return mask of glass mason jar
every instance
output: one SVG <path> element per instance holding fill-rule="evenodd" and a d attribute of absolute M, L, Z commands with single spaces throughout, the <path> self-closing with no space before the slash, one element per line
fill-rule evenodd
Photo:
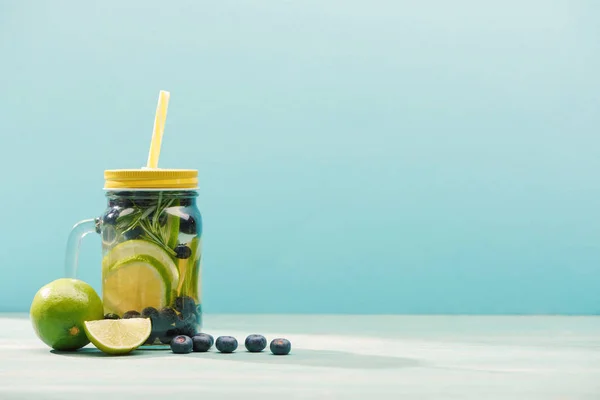
<path fill-rule="evenodd" d="M 73 278 L 76 274 L 79 243 L 83 236 L 93 231 L 100 233 L 102 240 L 102 294 L 105 318 L 149 318 L 152 323 L 152 333 L 145 345 L 168 344 L 175 335 L 183 334 L 192 336 L 200 330 L 202 321 L 201 290 L 202 219 L 196 203 L 197 172 L 189 170 L 118 170 L 105 172 L 107 207 L 101 217 L 81 222 L 74 227 L 67 247 L 67 275 Z M 187 175 L 181 176 L 182 171 L 187 171 Z M 189 175 L 194 178 L 185 179 Z"/>

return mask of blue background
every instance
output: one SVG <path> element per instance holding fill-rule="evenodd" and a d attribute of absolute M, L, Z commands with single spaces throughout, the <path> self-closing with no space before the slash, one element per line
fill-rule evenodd
<path fill-rule="evenodd" d="M 205 223 L 204 300 L 208 312 L 466 313 L 600 313 L 600 3 L 595 1 L 322 1 L 105 1 L 0 1 L 0 150 L 2 222 L 0 233 L 0 311 L 27 310 L 37 288 L 63 274 L 63 254 L 69 229 L 78 220 L 99 215 L 104 210 L 103 169 L 136 168 L 145 164 L 158 92 L 162 89 L 172 92 L 160 166 L 200 169 L 200 204 Z M 100 239 L 86 238 L 81 278 L 100 288 Z"/>

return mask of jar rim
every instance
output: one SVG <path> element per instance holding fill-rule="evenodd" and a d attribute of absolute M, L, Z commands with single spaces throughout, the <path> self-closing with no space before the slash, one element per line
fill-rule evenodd
<path fill-rule="evenodd" d="M 104 173 L 105 182 L 104 189 L 109 190 L 117 189 L 122 190 L 180 190 L 184 189 L 189 190 L 198 190 L 198 171 L 190 169 L 143 169 L 133 169 L 105 170 Z"/>

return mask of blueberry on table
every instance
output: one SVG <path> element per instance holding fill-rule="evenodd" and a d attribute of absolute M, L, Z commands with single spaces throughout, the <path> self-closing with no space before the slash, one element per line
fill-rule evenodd
<path fill-rule="evenodd" d="M 215 343 L 216 348 L 222 353 L 232 353 L 236 350 L 238 346 L 238 342 L 237 341 L 234 337 L 230 336 L 222 336 L 218 337 Z"/>
<path fill-rule="evenodd" d="M 104 319 L 114 319 L 112 320 L 120 319 L 120 318 L 117 314 L 113 313 L 108 313 L 104 315 Z"/>
<path fill-rule="evenodd" d="M 260 352 L 264 350 L 267 346 L 267 342 L 266 338 L 262 335 L 256 334 L 252 334 L 247 337 L 245 341 L 245 345 L 246 349 L 250 352 Z"/>
<path fill-rule="evenodd" d="M 187 336 L 183 335 L 178 335 L 173 338 L 170 344 L 171 349 L 173 353 L 182 354 L 187 354 L 193 351 L 193 343 L 191 338 Z"/>
<path fill-rule="evenodd" d="M 133 310 L 132 310 L 125 312 L 123 315 L 123 319 L 137 318 L 141 318 L 141 314 L 137 311 Z"/>
<path fill-rule="evenodd" d="M 203 333 L 203 335 L 207 335 L 205 336 L 209 337 L 211 345 L 211 348 L 214 343 L 214 339 L 213 336 L 209 334 Z"/>
<path fill-rule="evenodd" d="M 288 355 L 291 349 L 291 344 L 289 340 L 282 338 L 278 338 L 273 340 L 272 340 L 270 344 L 270 348 L 271 352 L 275 355 Z"/>
<path fill-rule="evenodd" d="M 193 343 L 193 352 L 206 352 L 212 347 L 214 338 L 210 335 L 202 333 L 198 333 L 191 338 Z"/>
<path fill-rule="evenodd" d="M 195 314 L 196 308 L 196 304 L 194 299 L 188 296 L 180 296 L 175 299 L 174 305 L 174 309 L 183 314 L 187 317 L 191 314 Z"/>
<path fill-rule="evenodd" d="M 174 248 L 175 254 L 176 252 L 175 257 L 181 259 L 187 259 L 191 256 L 192 252 L 192 250 L 186 245 L 181 244 Z"/>
<path fill-rule="evenodd" d="M 186 214 L 182 214 L 180 217 L 180 223 L 179 228 L 180 232 L 187 234 L 194 235 L 192 234 L 197 234 L 197 224 L 195 219 L 193 216 Z"/>

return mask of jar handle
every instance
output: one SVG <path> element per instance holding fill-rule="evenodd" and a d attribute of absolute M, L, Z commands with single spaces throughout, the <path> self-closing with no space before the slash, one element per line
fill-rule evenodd
<path fill-rule="evenodd" d="M 83 220 L 74 225 L 68 237 L 65 259 L 65 274 L 67 278 L 76 278 L 77 274 L 80 248 L 82 239 L 88 234 L 93 232 L 100 233 L 100 218 L 96 218 L 90 219 Z"/>

